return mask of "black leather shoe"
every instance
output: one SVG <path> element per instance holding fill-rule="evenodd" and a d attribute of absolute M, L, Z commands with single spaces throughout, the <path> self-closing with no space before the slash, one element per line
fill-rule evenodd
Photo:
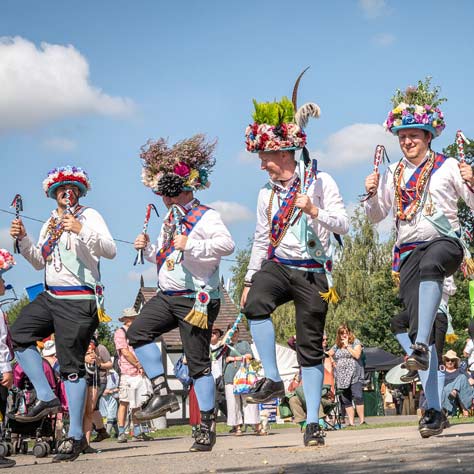
<path fill-rule="evenodd" d="M 407 374 L 400 376 L 400 380 L 405 383 L 410 383 L 417 379 L 418 377 L 418 371 L 414 370 L 409 370 Z"/>
<path fill-rule="evenodd" d="M 46 401 L 37 400 L 32 406 L 28 408 L 28 413 L 24 414 L 19 414 L 15 415 L 15 420 L 22 423 L 31 422 L 37 421 L 43 418 L 47 415 L 57 413 L 61 410 L 61 404 L 58 398 L 54 398 L 53 400 L 45 402 Z"/>
<path fill-rule="evenodd" d="M 211 451 L 216 441 L 216 429 L 215 416 L 213 413 L 209 413 L 201 412 L 201 423 L 199 429 L 193 435 L 195 441 L 189 450 L 192 452 L 207 452 Z"/>
<path fill-rule="evenodd" d="M 413 350 L 412 354 L 408 356 L 405 362 L 405 368 L 409 370 L 409 371 L 428 370 L 429 366 L 429 349 L 427 345 L 420 343 L 416 343 L 411 346 Z"/>
<path fill-rule="evenodd" d="M 315 446 L 324 446 L 325 442 L 324 437 L 324 433 L 319 424 L 320 423 L 309 423 L 306 427 L 304 435 L 304 445 L 308 447 Z"/>
<path fill-rule="evenodd" d="M 178 400 L 175 394 L 171 393 L 164 395 L 160 395 L 155 393 L 142 405 L 141 409 L 136 411 L 135 414 L 137 421 L 148 421 L 163 416 L 168 412 L 174 412 L 179 410 L 180 408 Z"/>
<path fill-rule="evenodd" d="M 268 378 L 264 378 L 259 380 L 246 396 L 246 402 L 251 404 L 264 403 L 268 402 L 274 398 L 280 398 L 285 396 L 285 389 L 283 381 L 276 382 Z"/>
<path fill-rule="evenodd" d="M 419 424 L 419 431 L 422 438 L 428 438 L 432 436 L 438 435 L 442 433 L 445 422 L 444 418 L 441 412 L 433 409 L 428 409 L 425 413 L 424 417 L 421 418 Z"/>
<path fill-rule="evenodd" d="M 51 462 L 56 463 L 66 461 L 73 461 L 77 459 L 82 452 L 88 448 L 88 444 L 84 435 L 81 440 L 76 440 L 73 438 L 66 438 L 59 443 L 58 452 L 53 458 Z"/>
<path fill-rule="evenodd" d="M 443 408 L 442 411 L 442 424 L 443 430 L 451 427 L 448 417 L 446 412 Z"/>

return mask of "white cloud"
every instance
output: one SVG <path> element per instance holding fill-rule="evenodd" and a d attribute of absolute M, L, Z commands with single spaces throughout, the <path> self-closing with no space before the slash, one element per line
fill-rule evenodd
<path fill-rule="evenodd" d="M 240 162 L 245 163 L 249 163 L 258 162 L 258 154 L 254 153 L 251 153 L 245 150 L 242 150 L 238 155 L 237 160 Z"/>
<path fill-rule="evenodd" d="M 89 82 L 89 66 L 85 57 L 71 45 L 65 46 L 42 43 L 38 49 L 35 44 L 21 37 L 0 37 L 0 120 L 0 132 L 10 129 L 26 128 L 64 117 L 86 114 L 97 114 L 113 116 L 126 116 L 133 112 L 134 104 L 130 99 L 110 96 Z"/>
<path fill-rule="evenodd" d="M 219 212 L 225 224 L 229 224 L 242 221 L 250 220 L 254 219 L 254 213 L 247 208 L 243 205 L 235 202 L 221 201 L 217 201 L 208 204 L 209 206 Z"/>
<path fill-rule="evenodd" d="M 150 286 L 154 287 L 157 283 L 157 270 L 156 266 L 151 266 L 147 264 L 143 267 L 142 265 L 143 271 L 130 271 L 127 276 L 129 280 L 134 281 L 140 281 L 141 275 L 144 278 L 145 286 Z M 141 269 L 138 266 L 134 268 Z"/>
<path fill-rule="evenodd" d="M 384 130 L 383 125 L 373 124 L 366 124 L 358 123 L 346 127 L 329 136 L 325 142 L 325 147 L 321 150 L 315 152 L 316 158 L 325 164 L 325 169 L 337 169 L 362 163 L 366 164 L 372 162 L 376 145 L 384 145 L 389 156 L 395 155 L 400 152 L 398 141 L 394 136 Z"/>
<path fill-rule="evenodd" d="M 65 138 L 57 137 L 47 139 L 43 141 L 43 146 L 48 149 L 52 151 L 63 152 L 69 152 L 74 151 L 77 147 L 77 143 L 73 140 Z"/>
<path fill-rule="evenodd" d="M 5 248 L 11 252 L 12 250 L 12 243 L 13 241 L 9 233 L 9 228 L 2 228 L 4 229 L 0 229 L 0 248 Z"/>
<path fill-rule="evenodd" d="M 386 1 L 387 0 L 359 0 L 359 6 L 363 11 L 365 15 L 368 19 L 374 19 L 381 16 L 388 11 L 388 7 Z"/>
<path fill-rule="evenodd" d="M 377 35 L 375 35 L 372 39 L 373 43 L 381 47 L 386 47 L 391 45 L 396 41 L 396 37 L 392 34 L 388 33 L 381 33 Z"/>

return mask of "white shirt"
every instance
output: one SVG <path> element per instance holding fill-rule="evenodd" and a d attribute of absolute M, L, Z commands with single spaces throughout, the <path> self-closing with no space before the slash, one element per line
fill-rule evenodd
<path fill-rule="evenodd" d="M 101 215 L 93 209 L 87 208 L 76 219 L 81 223 L 82 228 L 79 234 L 70 232 L 71 250 L 75 252 L 80 261 L 91 271 L 95 279 L 100 281 L 99 262 L 100 257 L 111 259 L 116 256 L 116 245 Z M 43 225 L 36 247 L 27 234 L 19 243 L 20 251 L 23 257 L 37 270 L 45 268 L 45 281 L 48 286 L 79 286 L 84 284 L 81 280 L 60 264 L 58 256 L 58 246 L 51 255 L 52 258 L 45 262 L 40 249 L 47 238 L 48 221 Z M 65 245 L 68 238 L 68 232 L 63 232 L 59 241 Z M 52 217 L 58 218 L 57 210 L 52 210 Z"/>
<path fill-rule="evenodd" d="M 219 266 L 221 257 L 229 255 L 233 253 L 235 245 L 230 233 L 221 218 L 219 213 L 213 209 L 209 209 L 196 224 L 189 234 L 181 263 L 194 277 L 206 284 Z M 167 270 L 166 264 L 163 264 L 158 275 L 158 287 L 164 291 L 177 291 L 185 289 L 185 285 L 178 278 L 174 278 L 174 272 Z M 155 245 L 148 244 L 144 251 L 145 259 L 155 263 L 157 251 L 162 248 L 164 233 L 164 224 Z M 175 260 L 179 252 L 175 250 L 168 258 Z M 194 200 L 184 206 L 189 211 Z"/>
<path fill-rule="evenodd" d="M 327 252 L 329 248 L 331 232 L 343 235 L 347 233 L 349 228 L 349 219 L 337 185 L 333 178 L 325 172 L 318 172 L 317 177 L 309 187 L 307 193 L 313 203 L 319 210 L 317 218 L 311 219 L 308 215 L 308 222 L 315 232 Z M 269 242 L 269 235 L 268 208 L 271 194 L 271 190 L 266 186 L 260 190 L 257 203 L 257 221 L 252 250 L 245 281 L 250 281 L 251 277 L 261 268 L 262 263 L 267 257 Z M 275 255 L 280 258 L 289 259 L 302 259 L 301 246 L 299 241 L 293 233 L 288 231 L 285 235 L 276 249 Z M 280 205 L 293 181 L 288 184 L 288 188 L 283 188 L 280 183 L 269 181 L 277 190 L 273 199 L 277 201 L 277 194 L 280 194 Z M 293 180 L 297 175 L 296 171 Z"/>
<path fill-rule="evenodd" d="M 11 357 L 10 350 L 7 344 L 7 326 L 5 320 L 4 314 L 2 310 L 0 310 L 0 373 L 10 372 L 12 370 L 10 362 Z"/>
<path fill-rule="evenodd" d="M 214 380 L 216 380 L 221 376 L 223 375 L 222 368 L 223 363 L 222 358 L 222 357 L 217 358 L 219 359 L 213 359 L 211 356 L 211 372 L 213 376 Z M 219 346 L 219 344 L 215 344 L 215 345 L 211 344 L 210 347 L 211 351 L 215 349 Z"/>
<path fill-rule="evenodd" d="M 427 186 L 434 206 L 443 212 L 449 221 L 454 231 L 458 231 L 460 227 L 458 216 L 457 200 L 461 196 L 470 208 L 474 208 L 474 196 L 462 179 L 457 161 L 453 158 L 448 158 L 439 169 L 432 173 Z M 394 172 L 398 162 L 388 168 L 380 181 L 377 194 L 365 202 L 365 209 L 369 220 L 373 223 L 377 223 L 383 220 L 392 209 L 392 220 L 396 226 L 396 209 L 394 179 Z M 429 241 L 441 235 L 428 220 L 423 217 L 420 209 L 411 222 L 399 220 L 398 225 L 398 232 L 396 242 L 397 246 L 404 243 L 419 241 Z M 405 184 L 418 167 L 404 157 L 402 161 L 405 166 L 403 177 Z M 429 202 L 429 196 L 425 202 Z"/>
<path fill-rule="evenodd" d="M 463 351 L 466 354 L 468 354 L 468 365 L 470 371 L 474 370 L 474 343 L 473 341 L 470 337 L 467 341 Z"/>

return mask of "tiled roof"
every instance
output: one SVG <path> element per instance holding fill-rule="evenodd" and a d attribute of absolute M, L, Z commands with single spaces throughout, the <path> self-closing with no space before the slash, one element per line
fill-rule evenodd
<path fill-rule="evenodd" d="M 238 314 L 238 308 L 233 302 L 225 288 L 221 286 L 221 305 L 219 313 L 214 326 L 220 328 L 225 334 L 228 324 L 233 324 Z M 139 289 L 134 306 L 137 311 L 150 299 L 156 295 L 157 287 L 146 287 L 142 286 Z M 179 329 L 175 329 L 162 336 L 162 339 L 168 348 L 173 347 L 173 349 L 177 349 L 182 348 L 182 344 L 180 336 Z M 239 339 L 251 342 L 251 338 L 244 323 L 239 324 L 240 335 Z"/>

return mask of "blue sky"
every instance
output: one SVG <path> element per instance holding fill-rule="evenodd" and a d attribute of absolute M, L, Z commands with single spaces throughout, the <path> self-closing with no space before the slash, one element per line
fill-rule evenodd
<path fill-rule="evenodd" d="M 254 212 L 258 190 L 267 177 L 259 170 L 257 158 L 244 152 L 243 137 L 245 126 L 251 121 L 252 99 L 269 100 L 291 94 L 294 80 L 304 67 L 311 66 L 301 83 L 299 102 L 314 101 L 322 108 L 321 118 L 308 126 L 309 148 L 319 160 L 319 167 L 334 174 L 347 205 L 352 210 L 371 166 L 375 145 L 385 143 L 391 159 L 398 159 L 397 145 L 381 127 L 390 106 L 389 100 L 397 86 L 403 88 L 430 74 L 449 100 L 444 106 L 448 126 L 435 144 L 438 150 L 450 143 L 459 127 L 469 136 L 474 135 L 470 118 L 473 107 L 471 51 L 474 3 L 470 1 L 349 0 L 284 2 L 280 1 L 160 1 L 84 0 L 80 2 L 3 0 L 0 17 L 0 154 L 2 177 L 0 209 L 7 209 L 15 193 L 22 193 L 26 215 L 46 219 L 54 203 L 44 197 L 40 184 L 49 169 L 62 164 L 75 164 L 88 169 L 94 188 L 82 202 L 102 212 L 115 239 L 132 240 L 140 232 L 147 202 L 156 202 L 163 216 L 163 205 L 140 181 L 139 148 L 150 138 L 169 137 L 170 143 L 200 132 L 218 140 L 217 163 L 210 189 L 199 194 L 200 199 L 221 209 L 239 248 L 244 247 L 254 228 Z M 138 288 L 140 271 L 149 285 L 156 283 L 153 266 L 132 267 L 135 253 L 131 245 L 118 243 L 118 258 L 102 263 L 108 310 L 115 318 L 123 307 L 132 305 Z M 7 278 L 19 290 L 43 278 L 21 259 Z M 7 230 L 12 216 L 0 212 L 0 245 L 12 248 Z M 26 220 L 28 232 L 37 237 L 41 224 Z M 149 227 L 154 239 L 161 222 L 154 218 Z M 231 262 L 223 262 L 222 271 L 227 279 Z"/>

